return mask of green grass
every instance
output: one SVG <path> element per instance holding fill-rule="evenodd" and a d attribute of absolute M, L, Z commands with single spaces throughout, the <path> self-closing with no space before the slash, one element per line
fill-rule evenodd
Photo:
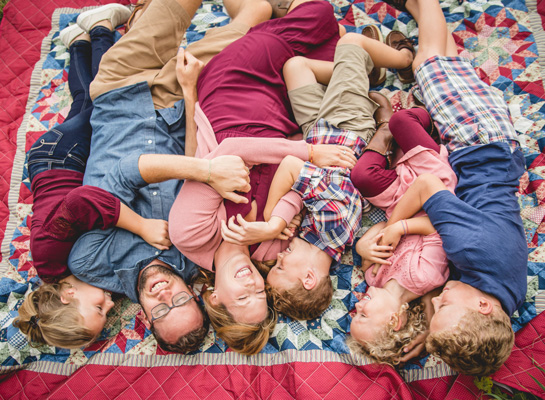
<path fill-rule="evenodd" d="M 6 5 L 9 0 L 0 0 L 0 21 L 2 20 L 3 14 L 3 9 L 5 5 Z"/>

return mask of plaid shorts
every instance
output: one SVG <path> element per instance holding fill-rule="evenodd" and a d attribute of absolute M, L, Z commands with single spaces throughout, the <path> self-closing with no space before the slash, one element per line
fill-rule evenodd
<path fill-rule="evenodd" d="M 451 152 L 461 148 L 478 144 L 486 144 L 499 141 L 507 142 L 515 149 L 518 145 L 517 135 L 511 121 L 506 103 L 491 87 L 480 80 L 470 62 L 460 57 L 448 57 L 436 56 L 425 61 L 415 72 L 415 77 L 423 96 L 423 101 L 432 118 L 438 125 L 442 141 L 447 148 Z"/>

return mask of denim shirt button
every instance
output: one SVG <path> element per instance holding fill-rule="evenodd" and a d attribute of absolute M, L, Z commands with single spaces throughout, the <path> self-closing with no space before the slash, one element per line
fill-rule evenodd
<path fill-rule="evenodd" d="M 148 140 L 148 144 L 152 144 L 153 142 L 153 140 Z"/>
<path fill-rule="evenodd" d="M 160 252 L 159 251 L 155 251 L 155 255 L 159 255 Z"/>
<path fill-rule="evenodd" d="M 157 193 L 155 190 L 152 194 L 154 195 L 152 196 L 156 196 L 157 194 Z"/>

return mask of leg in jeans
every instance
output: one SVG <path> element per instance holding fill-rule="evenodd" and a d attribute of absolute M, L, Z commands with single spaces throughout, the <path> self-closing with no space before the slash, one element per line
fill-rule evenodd
<path fill-rule="evenodd" d="M 68 77 L 69 85 L 73 98 L 71 109 L 67 117 L 63 123 L 42 135 L 30 149 L 28 157 L 28 166 L 30 181 L 41 172 L 53 169 L 66 169 L 84 172 L 87 159 L 89 155 L 92 130 L 89 122 L 93 108 L 89 95 L 89 86 L 93 77 L 92 73 L 93 67 L 98 68 L 102 55 L 113 45 L 113 32 L 106 28 L 99 26 L 92 29 L 90 33 L 92 42 L 78 40 L 72 43 L 69 50 L 71 58 L 71 64 Z"/>
<path fill-rule="evenodd" d="M 114 36 L 112 31 L 104 26 L 96 26 L 90 32 L 91 42 L 84 40 L 77 40 L 72 43 L 69 48 L 70 60 L 70 69 L 68 79 L 69 86 L 73 99 L 70 111 L 64 122 L 66 122 L 88 107 L 92 107 L 92 102 L 89 95 L 89 87 L 97 72 L 102 57 L 106 52 L 114 44 Z"/>

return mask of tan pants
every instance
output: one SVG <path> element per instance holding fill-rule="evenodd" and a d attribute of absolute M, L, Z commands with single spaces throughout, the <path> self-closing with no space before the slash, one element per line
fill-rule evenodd
<path fill-rule="evenodd" d="M 335 54 L 333 73 L 329 85 L 325 86 L 318 83 L 304 86 L 288 92 L 295 118 L 301 128 L 305 138 L 318 120 L 322 118 L 339 128 L 353 131 L 359 134 L 368 144 L 375 131 L 375 122 L 373 115 L 378 106 L 368 95 L 369 91 L 369 80 L 368 75 L 374 65 L 368 53 L 359 46 L 350 44 L 344 44 L 337 47 Z"/>
<path fill-rule="evenodd" d="M 155 109 L 170 107 L 183 97 L 182 90 L 178 83 L 176 76 L 176 57 L 178 48 L 189 25 L 192 17 L 174 0 L 154 0 L 128 33 L 121 38 L 104 56 L 101 61 L 98 73 L 91 85 L 91 98 L 93 99 L 109 91 L 141 82 L 146 81 L 150 87 Z M 250 27 L 240 23 L 231 23 L 225 26 L 208 30 L 204 38 L 189 45 L 187 50 L 197 58 L 206 63 L 228 45 L 244 35 Z"/>

